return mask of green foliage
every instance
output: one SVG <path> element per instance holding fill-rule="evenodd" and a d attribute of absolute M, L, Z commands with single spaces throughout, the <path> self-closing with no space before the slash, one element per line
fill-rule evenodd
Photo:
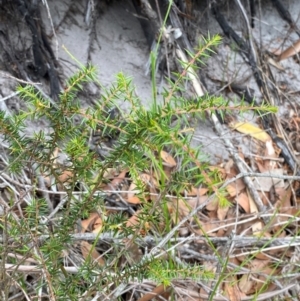
<path fill-rule="evenodd" d="M 166 286 L 170 285 L 172 280 L 176 279 L 180 279 L 202 281 L 206 281 L 213 278 L 214 274 L 212 272 L 204 270 L 203 268 L 198 265 L 190 265 L 188 266 L 183 264 L 179 264 L 170 259 L 168 260 L 163 259 L 161 260 L 153 260 L 147 268 L 147 278 L 153 279 L 156 283 L 160 283 Z"/>
<path fill-rule="evenodd" d="M 110 88 L 105 89 L 95 108 L 81 108 L 77 93 L 84 90 L 87 83 L 96 82 L 96 71 L 94 65 L 82 66 L 67 82 L 58 103 L 54 105 L 32 86 L 19 86 L 18 91 L 20 96 L 27 105 L 27 109 L 10 118 L 0 111 L 0 122 L 1 132 L 9 143 L 9 171 L 14 174 L 30 173 L 30 177 L 36 178 L 38 172 L 56 179 L 52 185 L 58 184 L 62 186 L 64 202 L 54 220 L 45 218 L 51 213 L 45 197 L 39 197 L 41 190 L 32 189 L 33 196 L 26 204 L 23 218 L 19 220 L 11 213 L 6 215 L 6 224 L 1 227 L 19 244 L 10 250 L 34 258 L 45 274 L 45 279 L 40 281 L 40 287 L 46 287 L 49 295 L 54 295 L 57 300 L 78 300 L 87 291 L 102 290 L 107 292 L 110 280 L 116 283 L 126 283 L 131 279 L 148 277 L 167 286 L 174 279 L 206 279 L 212 277 L 211 273 L 204 270 L 195 265 L 180 264 L 173 259 L 165 261 L 160 259 L 149 258 L 144 262 L 131 265 L 121 263 L 127 251 L 124 244 L 112 246 L 105 254 L 106 265 L 101 267 L 92 261 L 79 260 L 77 274 L 73 275 L 64 271 L 64 253 L 72 252 L 78 257 L 79 247 L 72 247 L 71 235 L 77 228 L 78 222 L 92 211 L 105 213 L 104 202 L 104 193 L 99 194 L 100 186 L 106 183 L 105 172 L 110 168 L 128 170 L 128 174 L 137 185 L 142 199 L 146 200 L 149 193 L 145 189 L 145 185 L 140 179 L 140 172 L 151 172 L 159 178 L 159 188 L 160 198 L 155 202 L 142 204 L 141 225 L 153 224 L 153 234 L 165 235 L 172 227 L 173 219 L 169 216 L 167 194 L 178 195 L 192 185 L 204 185 L 210 189 L 220 181 L 216 172 L 209 173 L 209 183 L 202 173 L 207 171 L 207 165 L 201 161 L 201 148 L 193 149 L 190 145 L 193 132 L 189 119 L 202 118 L 208 113 L 218 110 L 222 112 L 232 109 L 244 110 L 241 107 L 230 108 L 226 99 L 206 95 L 191 102 L 182 96 L 187 69 L 192 67 L 195 71 L 212 52 L 212 48 L 220 44 L 220 37 L 214 36 L 201 44 L 195 55 L 190 54 L 190 63 L 183 63 L 183 72 L 176 75 L 176 79 L 163 94 L 164 102 L 160 105 L 156 102 L 147 110 L 135 93 L 131 78 L 119 73 Z M 133 241 L 138 238 L 143 239 L 138 231 L 129 227 L 120 232 L 120 228 L 126 227 L 126 216 L 117 215 L 106 218 L 103 231 L 110 231 L 116 235 L 131 236 Z M 30 137 L 23 134 L 27 121 L 43 119 L 52 130 L 47 134 L 38 128 Z M 165 171 L 162 160 L 159 155 L 162 150 L 167 150 L 180 164 L 169 176 Z M 96 131 L 99 135 L 98 146 L 103 147 L 107 141 L 110 145 L 110 150 L 105 157 L 90 147 L 90 136 Z M 67 158 L 65 163 L 59 163 L 55 155 L 58 148 Z M 221 206 L 229 206 L 225 193 L 219 192 L 219 201 Z M 128 113 L 117 109 L 121 101 L 131 104 Z M 64 171 L 69 171 L 73 176 L 65 183 L 60 180 Z M 158 224 L 162 219 L 166 223 L 163 230 Z M 271 110 L 268 106 L 260 108 L 260 112 Z M 79 125 L 74 122 L 75 117 L 80 119 Z M 114 248 L 120 251 L 115 257 Z M 41 239 L 41 234 L 47 238 Z M 24 236 L 20 241 L 20 235 Z"/>

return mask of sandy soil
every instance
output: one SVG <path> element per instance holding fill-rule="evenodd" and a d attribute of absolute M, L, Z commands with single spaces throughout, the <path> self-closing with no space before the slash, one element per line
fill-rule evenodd
<path fill-rule="evenodd" d="M 122 70 L 126 75 L 132 77 L 138 95 L 146 107 L 151 104 L 151 80 L 149 75 L 146 75 L 146 66 L 149 56 L 149 48 L 143 31 L 136 15 L 135 10 L 130 1 L 116 1 L 104 7 L 96 21 L 95 28 L 96 40 L 91 43 L 92 49 L 90 56 L 91 62 L 98 67 L 100 82 L 107 87 L 115 80 L 115 75 Z M 67 0 L 63 2 L 57 0 L 49 3 L 54 25 L 57 29 L 58 55 L 60 61 L 64 67 L 64 73 L 71 75 L 76 69 L 76 65 L 62 47 L 63 44 L 80 62 L 87 63 L 89 58 L 89 50 L 92 29 L 87 27 L 84 21 L 85 1 L 71 1 Z M 222 143 L 218 137 L 214 132 L 212 126 L 209 121 L 200 121 L 196 126 L 194 145 L 203 144 L 203 149 L 210 157 L 212 163 L 216 162 L 223 158 L 227 158 L 228 154 Z M 51 28 L 48 22 L 48 31 L 51 35 Z M 127 103 L 120 103 L 126 109 Z M 56 45 L 55 38 L 52 43 Z M 44 11 L 45 21 L 47 17 Z M 53 12 L 61 12 L 58 14 Z"/>
<path fill-rule="evenodd" d="M 149 50 L 144 34 L 131 1 L 112 1 L 107 5 L 104 0 L 95 22 L 88 27 L 84 19 L 87 0 L 76 1 L 68 0 L 53 0 L 48 2 L 53 23 L 56 33 L 52 38 L 52 43 L 60 63 L 64 77 L 71 75 L 77 68 L 76 63 L 63 48 L 63 46 L 78 60 L 85 64 L 90 61 L 99 69 L 99 80 L 103 86 L 108 87 L 114 80 L 117 73 L 121 71 L 133 78 L 133 82 L 136 87 L 136 92 L 146 107 L 151 103 L 151 81 L 149 75 L 145 74 Z M 221 95 L 233 100 L 238 96 L 223 88 L 224 84 L 237 82 L 252 88 L 257 99 L 262 101 L 262 96 L 256 84 L 249 66 L 235 50 L 232 42 L 225 37 L 222 44 L 217 50 L 217 54 L 211 59 L 206 62 L 206 66 L 202 68 L 202 78 L 210 94 Z M 276 10 L 269 1 L 264 1 L 263 5 L 258 10 L 255 22 L 256 26 L 252 33 L 259 48 L 272 51 L 284 49 L 291 45 L 299 38 L 279 16 Z M 281 114 L 286 114 L 289 107 L 283 102 L 291 104 L 299 102 L 299 65 L 291 58 L 280 62 L 281 70 L 269 63 L 270 71 L 278 84 L 283 84 L 287 87 L 280 95 L 281 99 L 274 99 L 274 104 L 280 106 Z M 211 123 L 207 121 L 196 121 L 194 145 L 203 144 L 203 150 L 210 156 L 212 163 L 229 158 L 222 142 L 215 132 Z M 206 8 L 200 6 L 195 10 L 196 18 L 189 25 L 189 36 L 195 44 L 200 35 L 222 33 L 221 29 Z M 223 11 L 233 28 L 242 36 L 247 34 L 241 30 L 243 22 L 242 14 L 231 0 L 229 4 L 225 5 Z M 299 24 L 300 3 L 296 0 L 285 1 L 285 3 L 295 21 Z M 42 10 L 44 21 L 49 35 L 53 34 L 49 17 L 46 7 Z M 247 149 L 237 133 L 228 132 L 231 137 L 236 137 L 236 145 L 244 148 L 245 153 Z M 2 84 L 1 91 L 3 98 L 9 94 Z M 97 96 L 99 92 L 96 87 L 91 87 L 91 94 Z M 11 108 L 15 103 L 11 99 L 7 104 Z M 249 114 L 247 118 L 255 122 L 254 116 Z M 126 109 L 127 104 L 120 100 L 122 106 Z"/>

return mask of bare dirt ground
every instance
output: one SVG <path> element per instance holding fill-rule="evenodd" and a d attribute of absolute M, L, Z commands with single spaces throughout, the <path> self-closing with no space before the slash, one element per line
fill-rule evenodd
<path fill-rule="evenodd" d="M 63 69 L 64 75 L 71 75 L 76 68 L 76 64 L 62 47 L 64 45 L 76 59 L 85 64 L 89 61 L 96 65 L 99 71 L 100 82 L 107 87 L 113 82 L 117 73 L 121 71 L 132 77 L 138 95 L 146 106 L 151 103 L 151 83 L 150 76 L 146 74 L 146 65 L 149 58 L 149 48 L 137 15 L 131 1 L 114 1 L 106 5 L 102 5 L 94 24 L 87 25 L 84 20 L 86 5 L 86 1 L 49 1 L 50 10 L 57 37 L 52 39 L 53 46 L 56 47 L 58 57 Z M 250 88 L 253 96 L 261 103 L 263 98 L 249 65 L 236 50 L 232 41 L 225 36 L 222 45 L 216 50 L 216 54 L 206 63 L 201 72 L 201 78 L 210 94 L 223 95 L 227 98 L 234 100 L 240 96 L 231 92 L 230 85 L 234 84 Z M 271 2 L 267 1 L 258 5 L 255 20 L 255 27 L 251 33 L 258 50 L 279 53 L 290 46 L 297 40 L 298 36 L 280 16 Z M 272 58 L 265 56 L 268 61 L 269 74 L 265 77 L 272 76 L 278 88 L 283 87 L 278 93 L 279 98 L 274 100 L 274 105 L 279 107 L 282 116 L 289 114 L 289 108 L 299 101 L 298 89 L 299 75 L 299 65 L 292 57 L 275 64 Z M 224 36 L 223 32 L 205 3 L 194 5 L 194 19 L 190 21 L 185 19 L 188 36 L 195 46 L 201 35 L 212 35 L 218 33 Z M 212 124 L 208 121 L 200 122 L 195 128 L 195 144 L 202 143 L 206 153 L 210 155 L 210 160 L 214 163 L 228 158 L 228 153 L 219 138 L 215 133 Z M 223 8 L 223 12 L 233 29 L 242 37 L 248 34 L 242 13 L 236 4 L 228 2 Z M 300 7 L 298 1 L 286 1 L 286 6 L 295 21 L 299 20 Z M 50 36 L 52 32 L 46 10 L 44 8 L 44 22 L 49 26 L 47 30 Z M 126 108 L 127 104 L 121 102 L 121 106 Z M 255 121 L 254 115 L 248 117 Z M 239 139 L 239 144 L 244 145 Z"/>
<path fill-rule="evenodd" d="M 49 9 L 42 5 L 42 16 L 46 29 L 47 34 L 51 39 L 52 47 L 60 65 L 61 79 L 65 79 L 76 70 L 77 64 L 66 51 L 71 53 L 78 61 L 84 64 L 90 62 L 98 68 L 100 83 L 107 88 L 114 80 L 117 73 L 122 72 L 131 77 L 136 88 L 136 92 L 146 107 L 152 102 L 150 74 L 146 74 L 146 67 L 149 57 L 149 49 L 144 32 L 140 25 L 139 18 L 131 1 L 119 1 L 101 2 L 89 23 L 85 22 L 86 10 L 88 1 L 48 1 Z M 295 110 L 294 104 L 299 103 L 298 98 L 299 64 L 292 57 L 276 63 L 272 57 L 265 52 L 279 53 L 291 46 L 297 40 L 298 36 L 280 16 L 270 1 L 265 1 L 256 6 L 255 26 L 251 31 L 252 39 L 259 57 L 263 52 L 266 63 L 265 79 L 272 77 L 272 82 L 267 83 L 272 90 L 276 84 L 277 94 L 273 99 L 274 105 L 279 107 L 280 116 L 290 116 Z M 236 85 L 251 88 L 251 94 L 259 103 L 263 101 L 263 96 L 256 82 L 249 64 L 236 50 L 234 43 L 225 36 L 222 45 L 216 49 L 216 53 L 201 69 L 201 79 L 209 94 L 220 95 L 233 100 L 241 98 L 231 86 Z M 223 32 L 205 2 L 193 4 L 193 20 L 183 19 L 183 24 L 188 37 L 194 47 L 201 37 L 218 33 L 224 36 Z M 210 121 L 206 120 L 195 125 L 195 145 L 203 143 L 203 149 L 209 156 L 212 163 L 216 163 L 228 159 L 228 153 L 220 139 L 216 134 Z M 222 6 L 222 12 L 236 33 L 242 37 L 249 35 L 242 12 L 236 3 L 228 3 Z M 295 0 L 285 2 L 285 7 L 290 12 L 297 25 L 299 17 L 299 3 Z M 7 83 L 2 77 L 1 91 L 3 98 L 13 93 L 14 83 Z M 5 101 L 14 110 L 22 106 L 15 97 Z M 96 87 L 91 87 L 90 96 L 95 99 L 101 91 Z M 27 44 L 27 51 L 30 52 L 30 41 L 21 42 L 13 41 L 21 51 L 21 45 Z M 27 29 L 20 35 L 24 37 L 30 34 Z M 247 117 L 255 123 L 255 116 L 251 115 Z M 127 104 L 120 100 L 121 107 L 126 108 Z M 83 100 L 84 105 L 90 105 L 90 100 Z M 244 147 L 244 143 L 238 138 L 237 143 Z M 247 3 L 243 6 L 249 11 Z M 233 132 L 228 132 L 228 135 L 234 136 Z M 248 144 L 243 151 L 247 152 Z"/>

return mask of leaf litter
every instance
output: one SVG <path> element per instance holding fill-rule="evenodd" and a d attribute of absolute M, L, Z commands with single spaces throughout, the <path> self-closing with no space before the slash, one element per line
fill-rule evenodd
<path fill-rule="evenodd" d="M 271 197 L 271 193 L 275 194 L 271 209 L 264 213 L 270 217 L 270 224 L 265 227 L 260 218 L 260 213 L 247 188 L 241 178 L 232 181 L 238 174 L 235 164 L 231 161 L 226 166 L 220 165 L 210 168 L 219 170 L 220 182 L 226 183 L 227 199 L 232 205 L 222 208 L 216 198 L 207 202 L 210 192 L 209 188 L 192 186 L 187 190 L 181 192 L 181 197 L 175 194 L 168 197 L 168 210 L 171 217 L 173 226 L 177 225 L 181 220 L 188 216 L 191 211 L 202 204 L 206 204 L 196 216 L 190 217 L 184 225 L 188 230 L 184 232 L 179 231 L 179 236 L 183 238 L 196 237 L 186 247 L 196 251 L 199 264 L 205 259 L 200 255 L 204 244 L 208 249 L 205 255 L 211 254 L 214 259 L 211 263 L 213 267 L 218 255 L 205 240 L 197 243 L 200 237 L 215 238 L 211 243 L 218 248 L 223 245 L 222 238 L 229 238 L 232 230 L 235 234 L 231 242 L 234 246 L 228 255 L 232 259 L 237 259 L 233 265 L 229 264 L 226 268 L 226 277 L 222 285 L 226 296 L 231 300 L 246 300 L 245 297 L 256 293 L 261 290 L 265 293 L 275 290 L 274 283 L 269 280 L 281 274 L 283 265 L 274 266 L 274 260 L 279 261 L 292 256 L 294 247 L 288 244 L 278 247 L 272 238 L 290 238 L 291 243 L 294 239 L 294 231 L 297 227 L 299 211 L 292 204 L 292 187 L 279 177 L 284 175 L 281 162 L 274 160 L 280 157 L 272 150 L 272 143 L 267 144 L 261 137 L 252 136 L 252 128 L 250 127 L 249 139 L 257 139 L 268 160 L 262 160 L 258 157 L 252 164 L 260 163 L 258 168 L 262 171 L 262 178 L 252 177 L 256 189 L 264 195 L 264 205 L 268 207 Z M 136 210 L 132 216 L 124 223 L 127 229 L 131 228 L 134 234 L 144 237 L 154 232 L 149 223 L 143 224 L 142 209 L 145 202 L 155 202 L 155 199 L 138 197 L 142 191 L 134 181 L 128 178 L 127 189 L 123 185 L 121 190 L 128 190 L 121 198 L 131 205 L 138 205 L 141 209 Z M 140 180 L 144 185 L 143 193 L 150 193 L 152 184 L 156 190 L 160 187 L 152 172 L 139 174 Z M 88 218 L 82 221 L 82 228 L 95 233 L 95 228 L 99 227 L 99 216 L 92 212 Z M 125 180 L 126 171 L 115 175 L 106 186 L 118 194 L 119 185 Z M 169 152 L 164 151 L 162 156 L 163 160 L 168 162 L 164 168 L 176 166 L 176 161 Z M 247 238 L 255 238 L 251 245 L 247 244 Z M 243 266 L 240 272 L 232 272 L 241 265 Z M 186 249 L 181 256 L 185 259 L 185 252 L 190 252 Z M 282 230 L 285 224 L 289 231 Z M 93 259 L 100 257 L 92 254 Z M 122 225 L 118 230 L 122 233 Z M 87 255 L 83 252 L 85 259 Z"/>
<path fill-rule="evenodd" d="M 169 301 L 174 294 L 178 300 L 208 300 L 216 287 L 214 280 L 222 279 L 212 300 L 262 300 L 286 293 L 286 300 L 292 300 L 291 294 L 293 282 L 299 280 L 297 263 L 299 250 L 298 230 L 299 222 L 299 183 L 292 182 L 294 171 L 287 163 L 282 161 L 282 152 L 266 130 L 247 121 L 234 120 L 231 124 L 232 133 L 236 131 L 242 133 L 242 138 L 253 146 L 251 157 L 244 153 L 243 149 L 239 150 L 238 158 L 249 172 L 244 174 L 232 159 L 209 168 L 218 171 L 218 181 L 214 189 L 224 188 L 228 206 L 222 206 L 218 195 L 213 195 L 211 187 L 194 186 L 194 183 L 188 183 L 188 189 L 179 192 L 171 191 L 161 199 L 159 174 L 150 168 L 139 173 L 134 179 L 127 170 L 107 170 L 99 189 L 106 199 L 105 208 L 96 208 L 86 213 L 86 218 L 80 221 L 79 234 L 82 234 L 79 246 L 84 261 L 92 261 L 101 266 L 110 266 L 109 252 L 114 253 L 110 247 L 103 247 L 110 239 L 111 245 L 119 243 L 128 252 L 116 264 L 123 268 L 127 265 L 133 266 L 142 262 L 144 257 L 164 238 L 157 234 L 164 233 L 166 227 L 177 228 L 177 235 L 170 249 L 177 251 L 174 256 L 162 250 L 160 255 L 165 254 L 164 260 L 171 256 L 189 268 L 195 265 L 215 274 L 215 278 L 207 280 L 194 281 L 197 285 L 188 284 L 192 276 L 181 277 L 180 273 L 171 285 L 151 284 L 149 290 L 135 300 L 145 301 L 160 296 Z M 57 179 L 52 179 L 47 175 L 43 175 L 48 192 L 63 196 L 67 185 L 73 180 L 74 176 L 67 166 Z M 8 189 L 12 189 L 17 196 L 21 196 L 17 182 L 24 188 L 31 183 L 27 177 L 13 178 L 3 173 L 3 209 L 12 197 Z M 291 107 L 288 121 L 281 122 L 293 145 L 293 150 L 297 150 L 297 136 L 299 132 L 299 118 Z M 164 150 L 152 156 L 162 160 L 163 171 L 167 176 L 168 180 L 172 180 L 172 172 L 180 164 L 169 150 Z M 268 209 L 262 212 L 251 193 L 251 189 L 243 182 L 245 176 L 249 177 L 263 204 Z M 298 54 L 299 40 L 280 54 L 277 61 L 282 61 Z M 23 204 L 18 204 L 13 209 L 13 213 L 25 218 L 24 208 L 29 201 L 29 195 L 22 195 Z M 155 223 L 145 219 L 144 210 L 153 204 L 152 218 L 159 222 Z M 101 244 L 89 243 L 85 234 L 95 234 Z M 195 92 L 202 93 L 194 73 L 192 73 Z M 107 229 L 108 219 L 116 219 L 113 229 Z M 170 221 L 162 220 L 166 215 L 161 212 L 164 208 L 168 213 Z M 191 2 L 187 1 L 187 14 L 191 14 Z M 228 260 L 220 271 L 217 267 L 227 258 Z M 196 214 L 190 216 L 191 212 L 200 207 Z M 57 203 L 64 205 L 64 201 L 61 197 Z M 54 160 L 53 167 L 57 168 L 58 163 Z M 166 206 L 156 205 L 164 201 Z M 110 230 L 116 235 L 111 237 Z M 269 221 L 266 225 L 264 217 Z M 58 157 L 56 152 L 53 157 Z M 122 241 L 117 241 L 120 236 Z"/>

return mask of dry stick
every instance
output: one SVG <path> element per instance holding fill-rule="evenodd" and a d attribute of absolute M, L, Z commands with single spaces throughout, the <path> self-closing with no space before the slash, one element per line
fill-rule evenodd
<path fill-rule="evenodd" d="M 93 50 L 93 43 L 96 41 L 100 49 L 101 49 L 100 43 L 99 43 L 96 31 L 96 23 L 99 18 L 98 17 L 100 13 L 100 9 L 98 7 L 100 1 L 98 1 L 95 5 L 94 0 L 88 0 L 86 5 L 85 22 L 87 26 L 89 33 L 89 38 L 87 50 L 87 63 L 91 62 L 92 61 L 91 54 Z"/>
<path fill-rule="evenodd" d="M 84 20 L 86 24 L 89 27 L 90 26 L 90 22 L 91 16 L 94 11 L 95 7 L 94 0 L 87 0 L 86 5 L 85 11 L 85 15 Z"/>
<path fill-rule="evenodd" d="M 283 248 L 295 246 L 300 246 L 300 238 L 289 237 L 281 238 L 274 238 L 270 239 L 257 237 L 257 238 L 239 235 L 234 237 L 233 239 L 226 237 L 210 237 L 211 242 L 215 244 L 221 245 L 227 243 L 231 239 L 235 244 L 236 248 L 241 248 L 250 247 L 254 245 L 257 247 L 267 245 L 271 247 L 275 247 L 279 246 Z M 100 235 L 93 233 L 78 233 L 70 235 L 70 239 L 74 241 L 81 240 L 89 241 L 93 241 L 97 240 L 98 245 L 102 243 L 115 245 L 117 244 L 121 244 L 124 237 L 120 236 L 116 237 L 114 233 L 104 233 Z M 177 245 L 191 241 L 191 242 L 204 241 L 206 238 L 203 236 L 189 236 L 191 237 L 177 238 L 168 238 L 170 242 L 177 242 Z M 138 240 L 137 241 L 139 245 L 149 245 L 153 244 L 157 241 L 165 241 L 165 237 L 160 240 L 150 235 Z M 39 235 L 36 239 L 39 243 L 49 239 L 50 235 Z M 251 218 L 246 219 L 243 223 L 253 221 L 258 218 L 254 216 Z M 204 206 L 198 207 L 197 211 L 201 210 L 206 204 L 205 202 Z M 22 238 L 27 239 L 30 235 L 23 235 Z M 292 216 L 284 215 L 278 215 L 280 216 L 293 218 Z M 0 236 L 0 242 L 3 243 L 3 238 Z M 299 223 L 299 218 L 294 220 Z M 235 224 L 228 224 L 229 227 Z M 14 241 L 13 239 L 8 241 Z M 14 256 L 18 257 L 17 255 Z"/>
<path fill-rule="evenodd" d="M 0 71 L 0 73 L 3 77 L 10 78 L 24 84 L 33 85 L 33 84 L 37 85 L 41 85 L 41 83 L 37 82 L 33 82 L 30 80 L 26 81 L 10 75 L 5 73 L 5 72 Z M 16 92 L 16 94 L 19 94 L 19 92 Z M 1 99 L 4 100 L 8 98 L 6 98 Z M 11 95 L 14 96 L 16 95 Z"/>
<path fill-rule="evenodd" d="M 236 181 L 238 179 L 245 177 L 264 177 L 281 179 L 286 180 L 300 180 L 300 176 L 299 176 L 277 175 L 270 173 L 259 173 L 251 172 L 247 172 L 245 173 L 241 173 L 237 175 L 229 180 L 225 182 L 226 186 L 231 183 Z"/>
<path fill-rule="evenodd" d="M 55 58 L 58 59 L 58 49 L 59 45 L 56 33 L 54 26 L 52 17 L 50 11 L 49 6 L 47 0 L 42 0 L 43 3 L 46 7 L 47 12 L 50 23 L 53 36 L 54 36 L 55 44 L 56 48 L 55 46 Z"/>
<path fill-rule="evenodd" d="M 236 0 L 237 3 L 241 11 L 243 16 L 246 23 L 247 28 L 248 40 L 249 38 L 250 49 L 252 53 L 253 58 L 255 63 L 257 62 L 256 53 L 251 33 L 252 32 L 250 27 L 250 23 L 248 19 L 247 14 L 244 7 L 243 6 L 240 1 L 241 0 Z"/>
<path fill-rule="evenodd" d="M 31 273 L 43 273 L 43 270 L 40 265 L 25 265 L 9 264 L 5 264 L 5 270 L 8 271 L 16 272 Z M 69 273 L 74 273 L 74 274 L 78 273 L 78 271 L 79 269 L 75 267 L 71 267 L 65 266 L 65 270 Z"/>
<path fill-rule="evenodd" d="M 6 105 L 4 101 L 13 97 L 17 96 L 20 92 L 15 92 L 7 96 L 0 99 L 0 102 L 2 106 L 2 101 L 6 107 Z M 7 112 L 8 109 L 3 110 L 1 106 L 1 109 L 1 110 Z"/>
<path fill-rule="evenodd" d="M 168 57 L 168 49 L 167 40 L 165 39 L 164 38 L 163 43 L 165 51 L 166 65 L 168 77 L 170 80 L 171 76 L 170 67 L 170 63 Z M 159 5 L 158 0 L 155 0 L 156 6 L 157 9 L 160 26 L 164 30 L 163 25 L 164 19 L 163 21 L 162 16 L 161 14 Z"/>
<path fill-rule="evenodd" d="M 193 52 L 193 48 L 187 36 L 179 18 L 177 12 L 178 12 L 178 8 L 177 7 L 173 2 L 172 7 L 172 11 L 171 9 L 170 14 L 169 18 L 173 28 L 178 28 L 181 30 L 182 34 L 181 38 L 187 50 L 192 53 Z"/>
<path fill-rule="evenodd" d="M 268 248 L 263 250 L 283 249 L 283 248 L 299 246 L 300 244 L 300 239 L 290 238 L 274 238 L 274 239 L 246 237 L 240 236 L 236 236 L 232 239 L 227 237 L 211 237 L 210 239 L 213 243 L 217 244 L 221 244 L 226 243 L 230 240 L 234 241 L 237 248 L 248 248 L 254 245 L 258 247 L 265 245 L 268 245 Z M 40 266 L 28 265 L 22 265 L 6 264 L 5 267 L 10 270 L 15 270 L 27 272 L 41 272 Z M 74 240 L 95 240 L 97 235 L 92 233 L 85 233 L 83 234 L 75 234 L 70 237 Z M 180 238 L 176 238 L 176 242 L 185 240 L 185 242 L 190 241 L 200 241 L 206 238 L 202 236 L 193 236 L 195 237 Z M 248 251 L 241 254 L 236 255 L 236 254 L 230 257 L 254 254 L 258 250 L 254 250 L 252 251 Z M 73 273 L 77 271 L 77 269 L 69 269 L 65 265 L 66 272 Z M 121 239 L 116 239 L 111 236 L 112 243 L 120 243 Z M 13 254 L 8 255 L 12 257 L 16 257 L 21 260 L 23 257 L 19 255 Z M 103 238 L 102 239 L 100 235 L 99 242 L 103 239 L 106 244 L 107 242 L 106 238 Z M 30 258 L 29 259 L 25 258 L 32 263 L 37 261 Z M 47 235 L 43 235 L 44 236 L 40 238 L 46 239 L 50 237 Z M 171 238 L 170 241 L 174 241 Z"/>

